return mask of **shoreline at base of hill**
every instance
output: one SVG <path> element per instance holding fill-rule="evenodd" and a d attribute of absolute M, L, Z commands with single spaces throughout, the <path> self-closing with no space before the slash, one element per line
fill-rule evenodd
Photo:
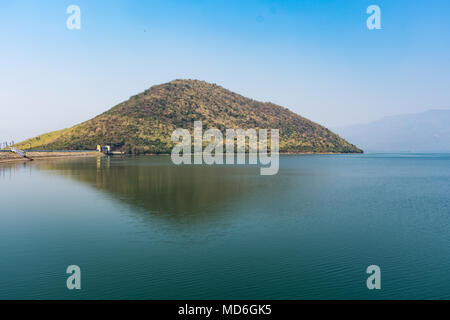
<path fill-rule="evenodd" d="M 28 158 L 21 157 L 21 156 L 13 152 L 0 152 L 0 163 L 5 163 L 26 161 L 30 161 L 30 159 L 34 160 L 47 159 L 66 158 L 71 157 L 84 157 L 99 156 L 103 156 L 104 154 L 96 151 L 76 152 L 69 151 L 65 152 L 64 151 L 52 152 L 35 152 L 27 152 L 26 154 Z"/>

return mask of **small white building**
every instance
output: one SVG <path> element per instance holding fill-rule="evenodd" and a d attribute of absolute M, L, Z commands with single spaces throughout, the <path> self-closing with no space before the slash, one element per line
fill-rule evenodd
<path fill-rule="evenodd" d="M 111 152 L 111 147 L 109 145 L 105 146 L 97 145 L 97 151 L 100 152 L 104 153 L 105 154 L 110 154 Z"/>

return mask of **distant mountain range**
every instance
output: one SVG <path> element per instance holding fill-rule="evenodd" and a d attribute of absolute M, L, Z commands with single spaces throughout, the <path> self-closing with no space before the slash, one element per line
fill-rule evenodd
<path fill-rule="evenodd" d="M 175 80 L 168 83 L 154 86 L 92 119 L 70 128 L 44 134 L 17 144 L 18 148 L 51 149 L 95 149 L 98 144 L 112 146 L 113 150 L 119 150 L 129 153 L 170 153 L 172 148 L 171 133 L 177 128 L 184 128 L 192 131 L 194 121 L 202 121 L 204 128 L 217 128 L 223 132 L 228 128 L 280 129 L 280 152 L 317 153 L 361 153 L 360 149 L 346 141 L 326 128 L 296 114 L 285 108 L 272 103 L 259 102 L 242 96 L 217 85 L 197 80 Z"/>
<path fill-rule="evenodd" d="M 450 152 L 450 110 L 445 109 L 443 110 L 430 110 L 422 113 L 410 114 L 386 117 L 371 123 L 334 128 L 334 131 L 340 135 L 345 139 L 351 141 L 366 151 L 381 152 Z"/>

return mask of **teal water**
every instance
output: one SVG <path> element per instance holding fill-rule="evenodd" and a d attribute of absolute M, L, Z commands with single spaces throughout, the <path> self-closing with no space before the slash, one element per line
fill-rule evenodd
<path fill-rule="evenodd" d="M 274 176 L 259 176 L 259 168 L 246 166 L 174 166 L 166 156 L 60 159 L 0 165 L 0 299 L 321 299 L 450 299 L 450 154 L 367 154 L 363 155 L 287 155 L 280 158 L 280 172 Z M 66 287 L 66 267 L 73 264 L 79 265 L 82 273 L 82 289 L 69 291 Z M 367 290 L 365 269 L 373 263 L 381 267 L 381 290 Z"/>

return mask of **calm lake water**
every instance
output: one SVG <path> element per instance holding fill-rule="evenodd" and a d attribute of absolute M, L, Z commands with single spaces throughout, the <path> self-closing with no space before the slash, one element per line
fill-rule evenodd
<path fill-rule="evenodd" d="M 450 155 L 400 154 L 369 154 L 365 155 L 287 155 L 280 158 L 280 172 L 274 176 L 260 176 L 258 167 L 242 166 L 173 166 L 168 156 L 156 156 L 41 160 L 28 163 L 0 164 L 0 299 L 118 299 L 369 299 L 450 299 Z M 82 274 L 82 291 L 66 289 L 66 267 L 73 264 L 80 265 Z M 373 263 L 381 267 L 381 290 L 367 290 L 365 269 Z"/>

